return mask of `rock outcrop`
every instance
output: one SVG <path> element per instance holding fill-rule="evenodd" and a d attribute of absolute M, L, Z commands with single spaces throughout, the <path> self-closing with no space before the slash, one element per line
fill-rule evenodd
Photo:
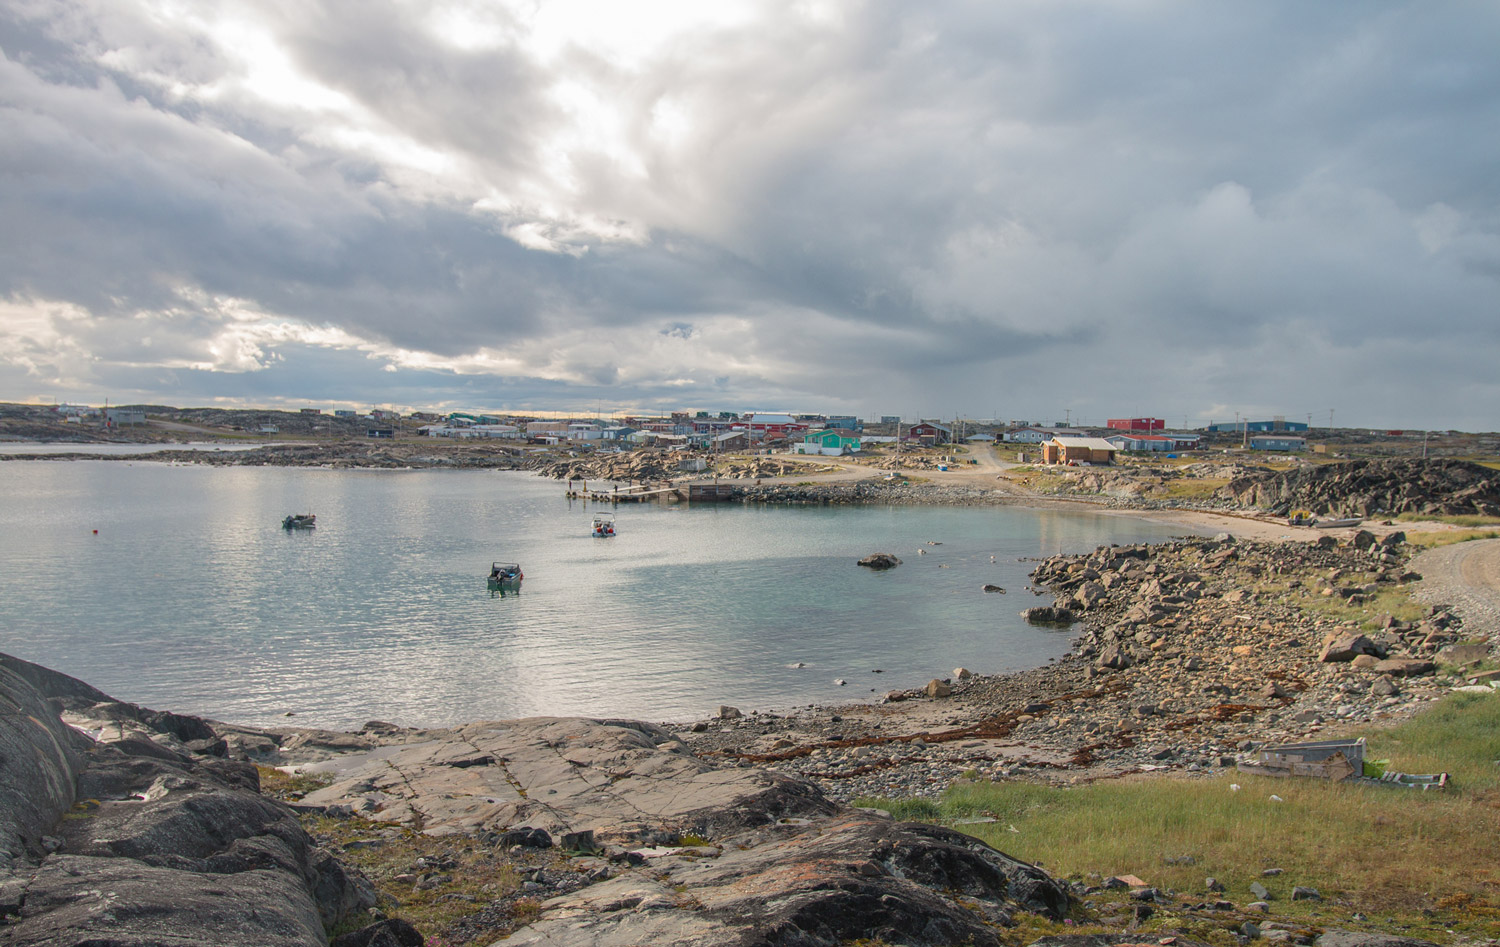
<path fill-rule="evenodd" d="M 1233 479 L 1216 494 L 1242 507 L 1255 507 L 1280 516 L 1298 508 L 1335 516 L 1367 516 L 1412 513 L 1428 515 L 1500 515 L 1500 472 L 1463 460 L 1369 460 L 1335 464 L 1306 466 L 1285 472 L 1266 472 Z"/>
<path fill-rule="evenodd" d="M 0 718 L 0 823 L 7 859 L 0 867 L 0 914 L 11 916 L 3 938 L 8 945 L 94 944 L 112 947 L 155 944 L 277 945 L 323 947 L 328 930 L 353 911 L 372 902 L 368 889 L 310 841 L 291 809 L 260 796 L 256 767 L 212 754 L 224 747 L 204 720 L 121 704 L 83 683 L 10 656 L 0 655 L 0 693 L 8 709 Z M 59 709 L 96 739 L 61 722 Z"/>
<path fill-rule="evenodd" d="M 717 767 L 692 756 L 675 736 L 654 726 L 624 721 L 535 718 L 412 734 L 394 745 L 342 756 L 310 768 L 336 779 L 304 803 L 363 813 L 367 818 L 418 824 L 428 833 L 466 835 L 520 844 L 542 832 L 565 848 L 594 852 L 625 869 L 607 880 L 543 903 L 539 917 L 506 943 L 560 945 L 832 944 L 873 937 L 906 944 L 996 943 L 994 929 L 1017 911 L 1035 911 L 1057 919 L 1068 909 L 1067 891 L 1043 872 L 955 831 L 857 812 L 832 803 L 810 783 L 755 767 Z"/>

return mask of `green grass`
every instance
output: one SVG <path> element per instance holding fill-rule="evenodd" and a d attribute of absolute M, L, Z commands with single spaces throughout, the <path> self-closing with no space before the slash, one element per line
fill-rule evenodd
<path fill-rule="evenodd" d="M 1210 497 L 1220 488 L 1228 484 L 1230 478 L 1179 478 L 1167 481 L 1165 496 L 1169 498 L 1188 499 L 1205 499 Z"/>
<path fill-rule="evenodd" d="M 1446 516 L 1426 515 L 1414 513 L 1402 513 L 1394 518 L 1399 522 L 1438 522 L 1455 526 L 1475 528 L 1500 525 L 1500 517 L 1477 515 L 1460 515 Z"/>
<path fill-rule="evenodd" d="M 1386 925 L 1419 924 L 1426 939 L 1441 938 L 1444 931 L 1481 934 L 1500 924 L 1500 716 L 1500 695 L 1454 694 L 1413 721 L 1385 731 L 1367 731 L 1370 755 L 1403 772 L 1450 772 L 1455 785 L 1447 791 L 1426 793 L 1370 785 L 1275 779 L 1231 772 L 1203 779 L 1163 778 L 1105 781 L 1070 789 L 1023 782 L 964 782 L 949 788 L 937 805 L 939 823 L 987 814 L 998 821 L 961 828 L 1018 858 L 1040 863 L 1057 876 L 1076 878 L 1132 873 L 1153 885 L 1201 895 L 1204 876 L 1215 876 L 1230 888 L 1227 897 L 1240 905 L 1250 900 L 1248 886 L 1258 880 L 1273 892 L 1277 916 L 1315 923 L 1331 909 L 1342 919 L 1357 910 Z M 1290 902 L 1292 885 L 1317 887 L 1324 902 Z M 864 799 L 860 803 L 902 813 L 901 802 Z M 1194 864 L 1168 865 L 1166 858 L 1188 855 Z M 1285 874 L 1263 879 L 1263 869 L 1282 868 Z"/>
<path fill-rule="evenodd" d="M 1411 532 L 1407 537 L 1408 544 L 1430 548 L 1470 541 L 1500 538 L 1500 530 L 1491 530 L 1472 529 L 1468 530 L 1432 531 Z"/>

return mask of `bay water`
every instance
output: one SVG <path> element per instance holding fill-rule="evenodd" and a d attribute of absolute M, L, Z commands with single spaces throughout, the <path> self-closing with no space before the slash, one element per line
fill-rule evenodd
<path fill-rule="evenodd" d="M 1091 549 L 1100 544 L 1163 540 L 1183 529 L 1110 514 L 1005 507 L 902 506 L 834 507 L 656 504 L 611 506 L 567 499 L 559 482 L 519 472 L 218 467 L 122 460 L 0 462 L 0 650 L 74 675 L 125 701 L 235 722 L 353 728 L 372 718 L 416 726 L 533 715 L 619 716 L 657 721 L 693 719 L 729 703 L 747 710 L 859 701 L 949 675 L 957 665 L 988 674 L 1037 666 L 1067 651 L 1071 633 L 1028 626 L 1017 612 L 1052 600 L 1026 591 L 1029 558 Z M 519 561 L 526 573 L 522 591 L 502 595 L 486 589 L 485 576 L 493 560 Z M 885 573 L 859 568 L 855 560 L 876 551 L 895 553 L 905 564 Z M 617 517 L 615 538 L 591 538 L 591 517 L 601 511 Z M 282 516 L 315 512 L 315 530 L 284 531 Z"/>

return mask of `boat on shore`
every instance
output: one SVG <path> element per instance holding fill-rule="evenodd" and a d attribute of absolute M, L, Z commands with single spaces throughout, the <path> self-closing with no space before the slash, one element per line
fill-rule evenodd
<path fill-rule="evenodd" d="M 287 530 L 300 529 L 311 529 L 316 527 L 316 516 L 313 514 L 289 514 L 282 520 L 282 527 Z"/>
<path fill-rule="evenodd" d="M 615 536 L 615 527 L 613 518 L 608 515 L 602 514 L 594 517 L 592 528 L 592 535 L 597 538 L 606 538 Z"/>
<path fill-rule="evenodd" d="M 1314 521 L 1313 526 L 1317 528 L 1330 529 L 1357 526 L 1362 522 L 1362 518 L 1358 517 L 1346 517 L 1348 518 L 1328 519 L 1319 519 Z"/>
<path fill-rule="evenodd" d="M 491 590 L 502 589 L 519 589 L 524 576 L 519 563 L 501 562 L 493 562 L 491 570 L 487 578 L 487 585 Z"/>

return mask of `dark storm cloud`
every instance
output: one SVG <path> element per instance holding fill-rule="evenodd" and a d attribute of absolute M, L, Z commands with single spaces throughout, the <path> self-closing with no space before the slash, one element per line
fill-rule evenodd
<path fill-rule="evenodd" d="M 629 56 L 588 35 L 546 46 L 533 12 L 478 4 L 475 25 L 444 30 L 444 5 L 206 4 L 193 22 L 174 22 L 149 2 L 79 3 L 14 3 L 0 15 L 0 246 L 0 297 L 13 324 L 0 380 L 26 394 L 131 387 L 144 400 L 298 398 L 409 404 L 749 406 L 908 414 L 1156 414 L 1202 421 L 1234 412 L 1299 415 L 1339 405 L 1343 420 L 1403 426 L 1500 427 L 1483 408 L 1500 345 L 1500 184 L 1492 173 L 1500 108 L 1500 15 L 1491 7 L 1400 3 L 832 5 L 826 18 L 799 6 L 755 7 L 753 22 L 700 26 Z"/>

